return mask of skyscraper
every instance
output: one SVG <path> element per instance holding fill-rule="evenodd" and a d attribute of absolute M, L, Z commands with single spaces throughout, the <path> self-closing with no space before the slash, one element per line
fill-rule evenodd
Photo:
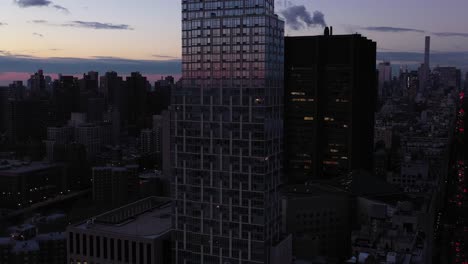
<path fill-rule="evenodd" d="M 370 170 L 372 165 L 374 117 L 377 84 L 376 79 L 376 43 L 357 34 L 351 35 L 328 35 L 321 36 L 287 37 L 285 41 L 285 155 L 287 177 L 290 183 L 302 183 L 315 180 L 325 180 L 345 175 L 354 169 L 363 169 Z"/>
<path fill-rule="evenodd" d="M 280 213 L 278 189 L 281 182 L 282 159 L 283 59 L 283 47 L 284 24 L 274 13 L 274 0 L 238 1 L 216 0 L 212 1 L 182 0 L 182 52 L 183 56 L 182 71 L 183 85 L 173 91 L 172 141 L 173 169 L 172 193 L 175 199 L 173 214 L 175 235 L 174 247 L 176 263 L 276 263 L 277 259 L 272 257 L 280 237 Z"/>
<path fill-rule="evenodd" d="M 425 39 L 425 56 L 424 63 L 427 68 L 430 68 L 430 36 L 426 36 Z"/>
<path fill-rule="evenodd" d="M 379 78 L 378 80 L 379 88 L 378 90 L 379 94 L 379 98 L 381 98 L 384 96 L 388 96 L 388 88 L 392 79 L 392 67 L 390 63 L 391 62 L 383 62 L 378 65 L 379 74 Z"/>
<path fill-rule="evenodd" d="M 426 36 L 425 39 L 425 45 L 424 62 L 419 70 L 419 75 L 420 83 L 419 81 L 420 86 L 419 88 L 420 92 L 424 91 L 427 87 L 429 83 L 430 67 L 430 36 Z"/>

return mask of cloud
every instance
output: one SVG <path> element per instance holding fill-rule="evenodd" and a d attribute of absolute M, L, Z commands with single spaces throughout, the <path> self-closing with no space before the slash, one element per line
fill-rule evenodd
<path fill-rule="evenodd" d="M 119 30 L 133 30 L 133 29 L 130 25 L 122 24 L 103 23 L 99 22 L 95 22 L 77 21 L 73 21 L 71 22 L 66 24 L 62 24 L 61 26 L 74 27 L 85 28 L 98 29 Z"/>
<path fill-rule="evenodd" d="M 68 9 L 62 6 L 58 5 L 53 5 L 53 7 L 59 10 L 64 12 L 65 13 L 70 13 Z"/>
<path fill-rule="evenodd" d="M 43 38 L 45 36 L 39 33 L 34 32 L 33 34 L 32 32 L 33 35 L 39 37 Z"/>
<path fill-rule="evenodd" d="M 53 2 L 46 0 L 15 0 L 14 2 L 19 6 L 23 8 L 32 7 L 39 7 L 44 6 L 48 6 Z"/>
<path fill-rule="evenodd" d="M 313 27 L 317 26 L 326 27 L 325 17 L 323 13 L 319 11 L 315 11 L 312 16 L 303 4 L 299 6 L 293 6 L 289 7 L 281 12 L 281 14 L 285 19 L 287 25 L 293 30 L 299 30 L 305 27 Z"/>
<path fill-rule="evenodd" d="M 369 31 L 386 32 L 390 33 L 409 32 L 424 33 L 427 31 L 417 29 L 409 28 L 393 27 L 385 26 L 381 26 L 379 27 L 361 27 L 360 29 Z"/>
<path fill-rule="evenodd" d="M 114 71 L 122 73 L 128 73 L 136 71 L 147 74 L 158 74 L 165 75 L 172 74 L 176 75 L 181 73 L 181 60 L 137 60 L 114 57 L 98 56 L 91 58 L 56 58 L 58 57 L 44 58 L 27 55 L 15 54 L 8 51 L 0 51 L 0 72 L 33 72 L 40 68 L 42 68 L 48 72 L 53 72 L 67 74 L 78 74 L 92 70 L 101 72 Z"/>
<path fill-rule="evenodd" d="M 164 59 L 178 59 L 178 57 L 171 56 L 165 55 L 154 54 L 150 56 L 152 56 L 152 57 Z"/>
<path fill-rule="evenodd" d="M 18 6 L 22 8 L 35 7 L 52 7 L 58 10 L 62 11 L 66 13 L 69 13 L 69 10 L 66 8 L 62 6 L 55 4 L 51 1 L 47 0 L 14 0 L 14 3 L 18 5 Z"/>
<path fill-rule="evenodd" d="M 29 23 L 42 24 L 46 24 L 49 22 L 46 20 L 33 20 L 28 22 L 31 22 Z"/>
<path fill-rule="evenodd" d="M 464 33 L 450 32 L 435 32 L 433 33 L 432 34 L 439 37 L 468 37 L 468 33 Z"/>

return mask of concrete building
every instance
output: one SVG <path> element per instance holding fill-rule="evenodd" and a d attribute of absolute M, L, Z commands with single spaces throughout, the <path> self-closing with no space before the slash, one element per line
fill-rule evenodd
<path fill-rule="evenodd" d="M 170 111 L 165 110 L 159 115 L 153 115 L 153 128 L 155 144 L 156 157 L 158 161 L 160 169 L 162 170 L 164 175 L 168 178 L 171 174 L 171 165 L 170 150 L 171 146 L 170 137 Z"/>
<path fill-rule="evenodd" d="M 309 185 L 292 185 L 288 187 L 283 198 L 282 206 L 283 218 L 283 232 L 292 234 L 292 249 L 293 255 L 297 260 L 311 261 L 320 256 L 326 258 L 331 263 L 340 263 L 348 257 L 350 248 L 351 220 L 352 216 L 351 211 L 351 194 L 336 188 L 324 185 L 314 184 Z"/>
<path fill-rule="evenodd" d="M 160 148 L 159 140 L 158 136 L 160 136 L 153 130 L 149 129 L 145 129 L 140 132 L 140 150 L 142 154 L 155 154 L 157 150 L 157 148 Z"/>
<path fill-rule="evenodd" d="M 139 192 L 138 185 L 138 166 L 133 165 L 122 167 L 95 167 L 92 169 L 93 195 L 93 200 L 97 203 L 103 205 L 107 204 L 116 205 L 121 205 L 127 202 L 128 198 L 138 193 Z"/>
<path fill-rule="evenodd" d="M 350 263 L 366 263 L 372 259 L 377 263 L 387 263 L 391 264 L 408 263 L 423 264 L 432 263 L 432 256 L 433 212 L 424 199 L 417 199 L 407 198 L 401 201 L 396 197 L 387 196 L 373 199 L 365 198 L 358 198 L 356 208 L 356 214 L 359 218 L 360 228 L 354 231 L 352 235 L 352 251 L 357 262 L 347 262 Z M 400 195 L 400 199 L 404 199 Z"/>
<path fill-rule="evenodd" d="M 87 155 L 88 159 L 93 159 L 96 155 L 100 153 L 102 145 L 102 135 L 101 137 L 102 130 L 100 126 L 92 124 L 86 124 L 75 127 L 75 140 L 76 142 L 85 146 L 87 151 Z"/>
<path fill-rule="evenodd" d="M 438 83 L 441 89 L 456 89 L 456 91 L 459 91 L 462 87 L 462 81 L 461 70 L 454 67 L 436 67 L 433 72 L 438 78 Z"/>
<path fill-rule="evenodd" d="M 27 263 L 42 264 L 61 264 L 66 263 L 66 238 L 64 233 L 58 232 L 41 234 L 37 234 L 36 227 L 31 225 L 24 225 L 17 228 L 17 232 L 8 237 L 0 237 L 0 264 L 23 264 Z"/>
<path fill-rule="evenodd" d="M 148 198 L 105 213 L 80 224 L 69 226 L 67 229 L 67 239 L 68 259 L 67 263 L 75 264 L 82 263 L 121 263 L 164 264 L 171 263 L 171 233 L 172 229 L 171 214 L 171 203 L 166 200 L 153 197 Z"/>
<path fill-rule="evenodd" d="M 38 202 L 52 198 L 66 191 L 66 178 L 64 166 L 59 164 L 36 162 L 25 162 L 14 160 L 0 160 L 0 208 L 16 209 L 26 207 Z"/>

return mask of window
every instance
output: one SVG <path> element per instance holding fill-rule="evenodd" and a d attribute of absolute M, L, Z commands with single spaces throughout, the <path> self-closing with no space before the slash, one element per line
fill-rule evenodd
<path fill-rule="evenodd" d="M 98 235 L 96 238 L 96 257 L 100 258 L 101 256 L 101 247 L 100 238 Z M 106 249 L 107 248 L 103 249 L 106 250 Z"/>
<path fill-rule="evenodd" d="M 122 261 L 122 244 L 120 239 L 118 239 L 117 242 L 117 259 L 118 261 Z"/>
<path fill-rule="evenodd" d="M 115 259 L 114 244 L 114 240 L 112 237 L 110 240 L 110 259 L 113 260 Z"/>
<path fill-rule="evenodd" d="M 132 242 L 132 263 L 136 263 L 136 254 L 137 256 L 136 249 L 136 242 Z"/>
<path fill-rule="evenodd" d="M 93 257 L 94 255 L 94 238 L 95 237 L 91 236 L 90 235 L 89 240 L 90 256 Z"/>
<path fill-rule="evenodd" d="M 81 254 L 80 239 L 80 234 L 76 234 L 75 236 L 76 244 L 76 254 Z"/>
<path fill-rule="evenodd" d="M 152 254 L 151 249 L 151 244 L 147 244 L 146 249 L 147 253 L 146 251 L 147 255 L 147 263 L 152 263 L 151 260 L 152 262 L 151 258 L 152 256 L 151 252 Z"/>
<path fill-rule="evenodd" d="M 105 237 L 102 239 L 104 250 L 104 258 L 107 259 L 107 237 Z M 99 253 L 99 248 L 98 250 L 98 255 Z"/>
<path fill-rule="evenodd" d="M 129 262 L 129 242 L 130 241 L 126 240 L 124 242 L 124 256 L 125 262 Z"/>
<path fill-rule="evenodd" d="M 69 251 L 70 253 L 74 253 L 74 243 L 73 234 L 71 231 L 69 234 Z"/>

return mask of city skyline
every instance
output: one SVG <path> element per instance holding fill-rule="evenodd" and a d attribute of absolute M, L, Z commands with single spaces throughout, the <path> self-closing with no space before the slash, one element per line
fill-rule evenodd
<path fill-rule="evenodd" d="M 54 76 L 59 73 L 80 75 L 89 70 L 105 71 L 114 70 L 124 75 L 136 70 L 140 71 L 153 81 L 164 75 L 180 76 L 180 47 L 180 2 L 165 0 L 151 1 L 147 0 L 139 1 L 137 6 L 130 2 L 105 0 L 97 2 L 88 0 L 75 1 L 57 0 L 14 0 L 2 3 L 2 17 L 0 21 L 0 32 L 2 39 L 0 46 L 0 84 L 4 85 L 16 79 L 24 79 L 38 67 L 44 68 L 45 72 Z M 285 20 L 285 10 L 295 6 L 304 6 L 309 13 L 320 12 L 324 15 L 324 23 L 334 26 L 335 34 L 359 33 L 378 42 L 379 60 L 387 60 L 400 64 L 416 65 L 422 61 L 424 35 L 431 35 L 433 40 L 433 57 L 434 66 L 452 64 L 464 69 L 468 68 L 467 60 L 468 52 L 464 47 L 468 44 L 468 34 L 460 21 L 466 20 L 463 13 L 468 7 L 468 3 L 458 0 L 451 1 L 451 5 L 441 2 L 433 1 L 424 8 L 416 1 L 408 3 L 401 1 L 387 1 L 380 3 L 364 0 L 343 3 L 335 1 L 276 0 L 276 8 L 280 17 Z M 319 25 L 306 26 L 299 18 L 299 26 L 295 27 L 287 23 L 286 36 L 311 35 L 320 35 L 324 29 Z M 84 35 L 87 41 L 76 44 Z M 441 21 L 427 18 L 446 17 Z"/>

